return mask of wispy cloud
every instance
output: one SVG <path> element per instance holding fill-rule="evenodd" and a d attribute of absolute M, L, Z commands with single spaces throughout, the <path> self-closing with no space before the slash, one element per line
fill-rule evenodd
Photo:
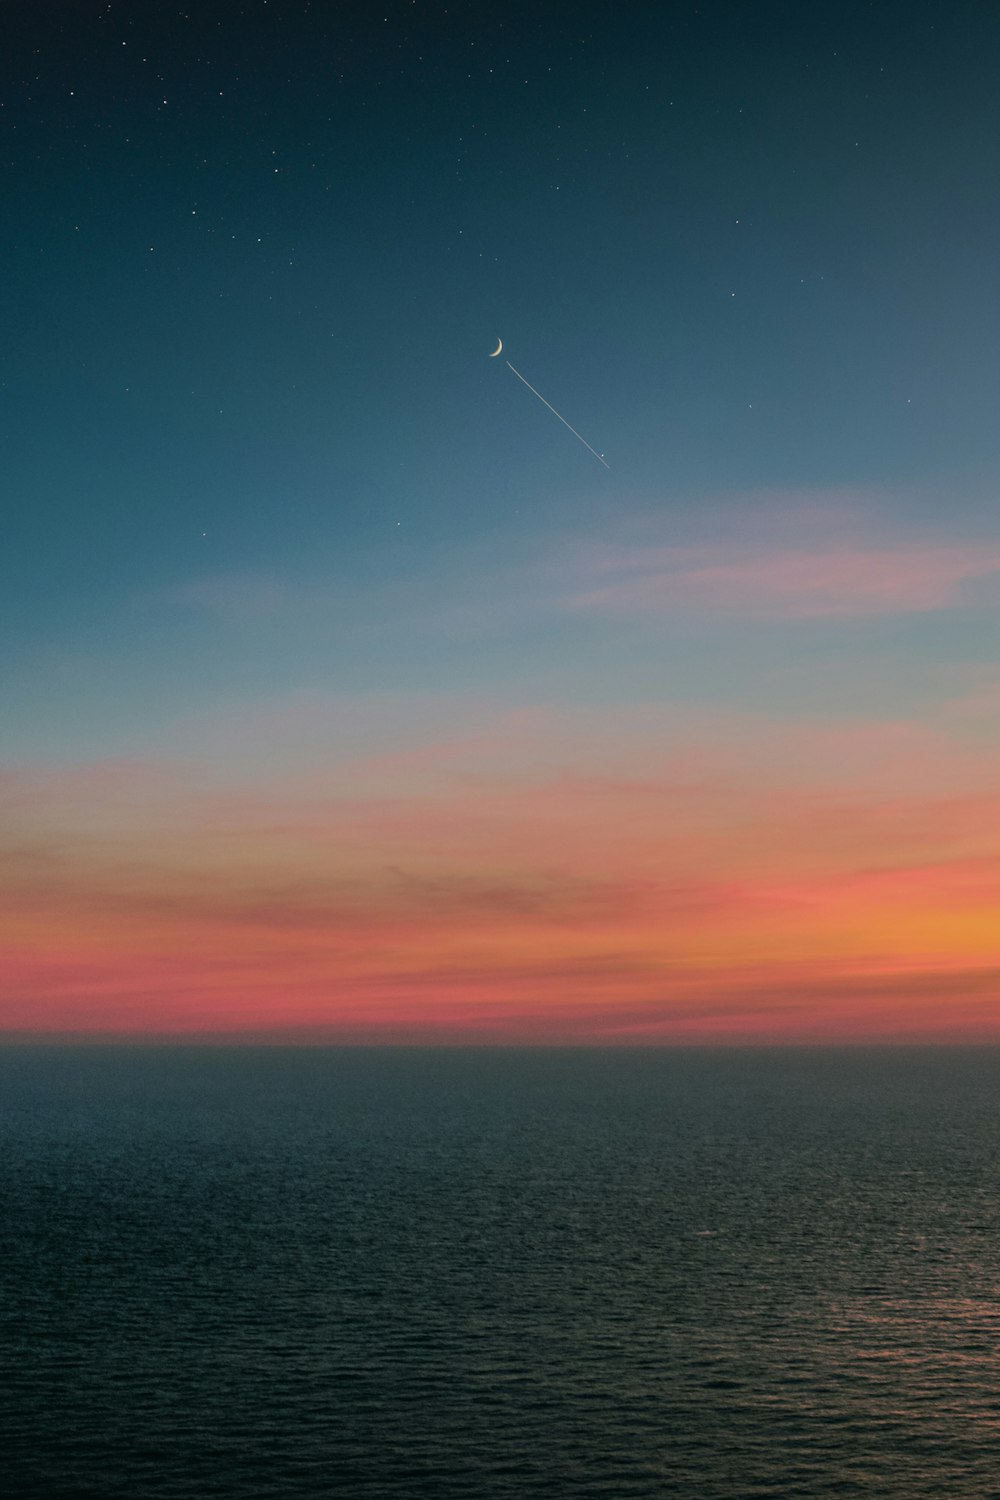
<path fill-rule="evenodd" d="M 534 546 L 502 558 L 478 548 L 456 549 L 434 574 L 333 582 L 301 568 L 295 577 L 269 573 L 218 573 L 189 578 L 158 594 L 155 601 L 183 614 L 204 613 L 223 623 L 250 626 L 264 618 L 305 640 L 336 621 L 371 646 L 405 628 L 444 638 L 512 635 L 572 613 L 602 618 L 609 632 L 617 619 L 689 614 L 733 620 L 860 620 L 994 606 L 1000 597 L 1000 545 L 973 537 L 961 539 L 893 517 L 892 508 L 859 497 L 747 496 L 695 510 L 684 508 L 682 523 L 672 511 L 621 520 L 610 535 L 539 533 Z"/>
<path fill-rule="evenodd" d="M 368 754 L 363 724 L 355 755 L 327 758 L 343 716 L 333 713 L 311 766 L 245 768 L 240 780 L 136 762 L 8 772 L 4 780 L 6 837 L 0 853 L 0 908 L 4 930 L 0 1026 L 166 1030 L 324 1028 L 330 1035 L 566 1037 L 793 1035 L 933 1029 L 946 981 L 916 989 L 908 1017 L 901 1007 L 907 976 L 944 974 L 968 1000 L 969 1025 L 983 1023 L 977 978 L 1000 966 L 1000 782 L 994 756 L 950 730 L 904 723 L 776 722 L 734 713 L 677 721 L 641 704 L 615 715 L 522 711 L 485 715 L 433 740 L 417 703 L 410 730 L 381 703 L 373 711 L 378 725 L 392 725 L 392 754 Z"/>
<path fill-rule="evenodd" d="M 207 613 L 229 623 L 243 623 L 275 614 L 286 605 L 289 595 L 288 586 L 276 576 L 253 574 L 226 573 L 200 576 L 177 584 L 157 596 L 164 602 Z"/>
<path fill-rule="evenodd" d="M 974 586 L 986 580 L 1000 580 L 1000 549 L 942 545 L 856 546 L 832 540 L 826 548 L 785 548 L 764 552 L 747 543 L 739 547 L 725 541 L 698 547 L 625 548 L 614 546 L 586 548 L 580 558 L 578 587 L 567 595 L 567 603 L 575 608 L 637 614 L 689 611 L 753 616 L 766 619 L 853 618 L 937 611 L 975 602 L 997 602 L 997 596 L 976 601 Z"/>

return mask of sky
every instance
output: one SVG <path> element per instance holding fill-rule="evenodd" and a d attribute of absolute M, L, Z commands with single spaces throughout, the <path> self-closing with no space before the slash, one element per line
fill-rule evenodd
<path fill-rule="evenodd" d="M 1000 520 L 997 507 L 1000 316 L 1000 10 L 967 0 L 547 4 L 248 0 L 243 4 L 9 0 L 0 68 L 4 272 L 0 282 L 0 1034 L 48 1038 L 602 1044 L 1000 1040 Z M 510 371 L 506 358 L 607 462 L 607 470 Z"/>

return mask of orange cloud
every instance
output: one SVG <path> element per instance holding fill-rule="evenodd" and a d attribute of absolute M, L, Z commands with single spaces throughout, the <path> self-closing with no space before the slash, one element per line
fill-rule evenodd
<path fill-rule="evenodd" d="M 6 845 L 0 852 L 3 946 L 0 1027 L 11 1033 L 322 1035 L 334 1038 L 602 1040 L 974 1035 L 999 1033 L 1000 781 L 989 749 L 952 731 L 904 723 L 771 723 L 748 716 L 689 716 L 683 732 L 667 713 L 639 708 L 606 720 L 531 711 L 506 715 L 469 733 L 375 757 L 331 757 L 283 776 L 245 770 L 242 784 L 187 767 L 129 762 L 4 775 Z"/>

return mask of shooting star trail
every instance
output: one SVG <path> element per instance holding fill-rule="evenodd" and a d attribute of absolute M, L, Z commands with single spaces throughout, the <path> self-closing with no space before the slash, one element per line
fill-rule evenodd
<path fill-rule="evenodd" d="M 505 360 L 505 364 L 515 375 L 568 429 L 577 439 L 606 469 L 610 468 L 603 456 L 594 449 L 570 423 L 539 393 L 512 364 L 509 360 Z M 502 349 L 502 341 L 498 341 L 498 349 L 491 354 L 491 358 L 497 357 Z"/>

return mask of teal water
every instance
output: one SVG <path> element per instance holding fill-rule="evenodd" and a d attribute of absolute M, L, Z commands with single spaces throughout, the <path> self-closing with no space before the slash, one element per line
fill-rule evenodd
<path fill-rule="evenodd" d="M 996 1049 L 812 1051 L 355 1050 L 351 1049 L 13 1048 L 0 1051 L 0 1444 L 10 1497 L 178 1500 L 196 1497 L 662 1497 L 976 1497 L 999 1495 L 1000 1381 L 1000 1053 Z"/>

